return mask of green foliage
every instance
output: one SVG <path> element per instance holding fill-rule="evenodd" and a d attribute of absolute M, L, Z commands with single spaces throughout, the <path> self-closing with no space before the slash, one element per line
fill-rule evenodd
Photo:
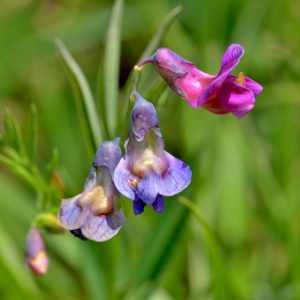
<path fill-rule="evenodd" d="M 299 76 L 300 72 L 299 23 L 300 6 L 297 1 L 226 1 L 168 0 L 116 1 L 113 5 L 106 1 L 10 1 L 0 2 L 0 25 L 5 28 L 0 37 L 0 106 L 3 113 L 0 140 L 0 188 L 0 298 L 5 300 L 18 299 L 119 299 L 131 300 L 208 299 L 299 299 L 300 239 L 300 183 L 300 139 Z M 217 116 L 201 108 L 195 109 L 173 94 L 151 65 L 144 66 L 138 92 L 157 106 L 166 150 L 189 164 L 193 172 L 192 183 L 180 196 L 196 216 L 191 215 L 189 209 L 174 197 L 166 198 L 165 213 L 156 215 L 148 206 L 142 216 L 133 216 L 131 200 L 122 198 L 122 206 L 128 222 L 113 239 L 104 243 L 84 242 L 74 238 L 67 232 L 63 235 L 45 235 L 51 264 L 47 275 L 38 279 L 25 269 L 23 258 L 25 238 L 32 222 L 41 211 L 56 213 L 62 194 L 72 197 L 81 192 L 96 148 L 105 139 L 126 135 L 126 118 L 132 77 L 129 73 L 139 59 L 151 55 L 161 46 L 167 47 L 196 64 L 204 73 L 217 74 L 222 55 L 230 43 L 241 43 L 246 53 L 234 72 L 243 71 L 245 75 L 262 84 L 264 91 L 257 97 L 254 111 L 239 121 L 231 115 Z M 63 42 L 57 39 L 58 53 L 52 42 L 58 36 Z M 61 65 L 61 60 L 67 72 L 69 83 Z"/>

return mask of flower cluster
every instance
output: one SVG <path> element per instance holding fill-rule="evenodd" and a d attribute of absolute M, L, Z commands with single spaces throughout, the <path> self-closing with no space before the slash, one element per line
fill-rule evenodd
<path fill-rule="evenodd" d="M 119 146 L 120 138 L 105 142 L 99 147 L 94 158 L 91 171 L 85 183 L 82 193 L 70 199 L 63 199 L 58 214 L 58 219 L 63 226 L 71 231 L 73 235 L 84 240 L 105 241 L 117 234 L 119 230 L 126 222 L 120 203 L 120 193 L 133 201 L 133 210 L 135 215 L 143 213 L 146 205 L 151 205 L 156 212 L 162 213 L 164 209 L 164 196 L 171 196 L 177 194 L 183 190 L 190 184 L 192 173 L 189 165 L 173 156 L 164 150 L 164 141 L 160 130 L 158 117 L 154 105 L 142 98 L 140 94 L 136 92 L 137 83 L 140 73 L 134 75 L 133 83 L 134 88 L 130 99 L 135 103 L 130 114 L 130 125 L 128 137 L 125 143 L 125 152 L 123 156 Z M 158 72 L 174 92 L 195 108 L 200 106 L 216 114 L 225 114 L 231 112 L 236 118 L 242 118 L 253 108 L 256 96 L 262 91 L 262 86 L 240 73 L 238 77 L 230 75 L 244 53 L 242 46 L 235 44 L 229 46 L 222 59 L 220 72 L 216 75 L 209 75 L 195 68 L 195 64 L 189 62 L 167 48 L 161 48 L 152 56 L 140 62 L 134 70 L 140 72 L 145 64 L 152 63 Z"/>

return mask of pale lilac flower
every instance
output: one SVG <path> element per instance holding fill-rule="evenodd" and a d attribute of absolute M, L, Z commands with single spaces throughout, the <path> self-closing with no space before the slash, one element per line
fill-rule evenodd
<path fill-rule="evenodd" d="M 230 75 L 244 53 L 243 47 L 238 44 L 232 44 L 227 49 L 222 59 L 221 68 L 217 75 L 209 75 L 195 68 L 195 64 L 184 59 L 172 51 L 166 48 L 161 48 L 152 56 L 140 62 L 138 66 L 151 62 L 155 67 L 158 72 L 166 81 L 175 94 L 183 98 L 184 100 L 195 108 L 200 106 L 216 114 L 225 114 L 231 112 L 236 118 L 241 118 L 251 111 L 255 103 L 255 99 L 263 89 L 260 85 L 249 78 L 245 77 L 241 71 L 238 77 Z"/>
<path fill-rule="evenodd" d="M 46 248 L 43 237 L 39 230 L 35 227 L 33 227 L 28 234 L 26 242 L 26 246 L 25 250 L 26 254 L 26 263 L 29 268 L 38 276 L 44 275 L 47 271 L 49 264 L 49 257 L 48 259 Z"/>
<path fill-rule="evenodd" d="M 118 207 L 119 195 L 112 180 L 114 171 L 122 155 L 119 145 L 120 137 L 112 141 L 103 142 L 98 149 L 94 158 L 91 171 L 85 183 L 83 192 L 71 199 L 63 199 L 58 214 L 58 219 L 63 226 L 71 231 L 75 236 L 84 240 L 105 241 L 117 234 L 122 225 L 126 223 L 122 208 Z"/>
<path fill-rule="evenodd" d="M 116 187 L 122 195 L 133 200 L 133 208 L 136 215 L 142 213 L 145 205 L 152 205 L 155 211 L 159 213 L 163 212 L 164 208 L 164 196 L 171 196 L 180 192 L 188 186 L 191 180 L 191 171 L 189 166 L 185 163 L 179 160 L 164 150 L 164 142 L 159 127 L 159 123 L 156 111 L 153 105 L 144 99 L 136 92 L 132 94 L 136 99 L 134 107 L 131 113 L 129 136 L 125 144 L 126 153 L 122 158 L 116 168 L 114 175 L 114 180 Z"/>

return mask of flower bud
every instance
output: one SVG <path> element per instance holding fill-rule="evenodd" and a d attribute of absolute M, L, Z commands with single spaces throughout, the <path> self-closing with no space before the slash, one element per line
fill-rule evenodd
<path fill-rule="evenodd" d="M 46 248 L 43 237 L 39 230 L 37 228 L 33 227 L 28 234 L 26 242 L 26 263 L 29 268 L 38 276 L 44 275 L 47 271 L 49 263 L 49 260 L 47 255 Z"/>

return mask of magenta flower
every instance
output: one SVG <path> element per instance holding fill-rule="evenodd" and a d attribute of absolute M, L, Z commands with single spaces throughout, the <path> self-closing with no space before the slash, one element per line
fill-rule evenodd
<path fill-rule="evenodd" d="M 222 59 L 220 72 L 216 75 L 209 75 L 195 68 L 195 64 L 184 59 L 172 51 L 166 48 L 161 48 L 152 56 L 140 62 L 139 67 L 150 62 L 154 65 L 159 74 L 163 77 L 176 95 L 182 97 L 184 100 L 195 108 L 200 106 L 216 114 L 225 114 L 231 112 L 236 118 L 241 118 L 251 111 L 255 102 L 255 98 L 263 89 L 260 85 L 249 78 L 245 77 L 241 71 L 238 77 L 230 75 L 244 53 L 243 46 L 236 44 L 232 44 L 227 49 Z"/>
<path fill-rule="evenodd" d="M 119 145 L 120 137 L 112 141 L 103 142 L 98 149 L 94 158 L 91 171 L 85 183 L 83 192 L 71 199 L 63 199 L 58 214 L 58 219 L 63 226 L 71 231 L 73 235 L 84 240 L 105 241 L 113 237 L 126 222 L 122 209 L 118 207 L 119 195 L 112 180 L 114 171 L 122 155 Z"/>
<path fill-rule="evenodd" d="M 26 254 L 26 263 L 29 268 L 38 276 L 44 275 L 47 271 L 49 264 L 49 257 L 48 259 L 46 248 L 43 237 L 39 230 L 37 228 L 33 227 L 28 234 L 26 242 L 26 246 L 25 250 Z"/>
<path fill-rule="evenodd" d="M 164 150 L 164 142 L 159 127 L 159 123 L 156 111 L 153 105 L 144 99 L 137 93 L 137 92 L 133 93 L 136 100 L 131 115 L 129 136 L 125 144 L 126 153 L 120 161 L 115 170 L 114 177 L 115 184 L 120 193 L 133 200 L 133 209 L 135 214 L 141 214 L 144 210 L 144 205 L 151 205 L 156 212 L 162 213 L 164 209 L 164 196 L 171 196 L 180 192 L 188 186 L 191 180 L 191 171 L 188 165 L 174 157 Z"/>

